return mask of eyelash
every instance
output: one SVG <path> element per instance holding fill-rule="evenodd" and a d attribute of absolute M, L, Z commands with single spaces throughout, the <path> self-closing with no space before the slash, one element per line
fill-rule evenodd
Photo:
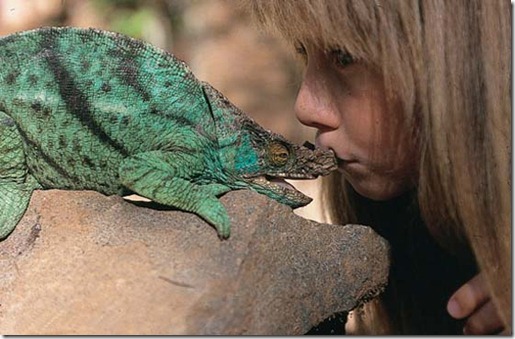
<path fill-rule="evenodd" d="M 356 61 L 352 55 L 345 51 L 340 49 L 335 49 L 337 50 L 331 50 L 330 53 L 333 58 L 334 62 L 340 67 L 345 67 L 352 64 Z"/>
<path fill-rule="evenodd" d="M 335 64 L 339 67 L 345 67 L 352 64 L 356 62 L 356 59 L 349 53 L 342 49 L 333 49 L 326 53 L 330 55 Z M 294 46 L 296 53 L 301 56 L 304 61 L 308 60 L 307 59 L 307 52 L 305 46 L 300 42 L 296 42 Z"/>
<path fill-rule="evenodd" d="M 300 56 L 304 64 L 308 63 L 307 62 L 307 52 L 305 46 L 300 42 L 295 42 L 294 47 L 296 54 Z"/>
<path fill-rule="evenodd" d="M 294 47 L 297 54 L 306 55 L 307 53 L 306 49 L 303 43 L 299 42 L 295 42 Z"/>

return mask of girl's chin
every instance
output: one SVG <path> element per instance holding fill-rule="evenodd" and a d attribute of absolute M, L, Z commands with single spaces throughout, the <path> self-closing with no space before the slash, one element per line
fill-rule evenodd
<path fill-rule="evenodd" d="M 370 173 L 344 170 L 340 170 L 351 185 L 357 193 L 366 198 L 376 201 L 386 201 L 397 197 L 408 191 L 409 187 L 403 181 L 399 182 L 390 178 L 384 178 Z"/>
<path fill-rule="evenodd" d="M 362 196 L 371 200 L 378 201 L 387 201 L 394 198 L 398 196 L 403 193 L 396 193 L 383 190 L 369 187 L 365 187 L 358 185 L 352 185 L 352 182 L 351 184 L 356 192 Z"/>

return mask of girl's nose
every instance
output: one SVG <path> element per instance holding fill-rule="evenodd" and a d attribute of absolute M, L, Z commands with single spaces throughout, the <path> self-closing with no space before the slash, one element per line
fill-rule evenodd
<path fill-rule="evenodd" d="M 321 74 L 315 75 L 310 74 L 308 70 L 305 75 L 295 103 L 295 111 L 297 118 L 302 124 L 319 129 L 320 131 L 337 129 L 339 126 L 339 114 L 332 98 L 328 82 Z"/>

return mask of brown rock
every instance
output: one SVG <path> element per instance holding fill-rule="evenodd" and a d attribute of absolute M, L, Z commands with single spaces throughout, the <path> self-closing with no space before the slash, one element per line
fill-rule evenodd
<path fill-rule="evenodd" d="M 315 223 L 294 215 L 289 208 L 251 191 L 230 192 L 221 199 L 229 212 L 233 226 L 230 240 L 220 241 L 214 229 L 196 216 L 185 212 L 142 207 L 118 197 L 107 197 L 94 192 L 53 191 L 35 191 L 29 209 L 13 234 L 0 244 L 0 333 L 9 334 L 302 334 L 332 314 L 354 308 L 364 298 L 377 294 L 386 283 L 389 262 L 387 243 L 368 227 L 356 225 L 339 226 Z"/>

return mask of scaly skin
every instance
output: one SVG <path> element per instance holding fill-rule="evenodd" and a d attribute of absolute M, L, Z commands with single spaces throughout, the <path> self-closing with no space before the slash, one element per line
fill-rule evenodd
<path fill-rule="evenodd" d="M 107 195 L 135 192 L 156 202 L 195 213 L 216 227 L 220 237 L 225 238 L 230 235 L 230 223 L 226 211 L 217 197 L 226 192 L 237 189 L 252 189 L 293 207 L 303 206 L 312 200 L 298 191 L 269 181 L 271 177 L 294 178 L 314 178 L 319 175 L 326 175 L 337 167 L 333 153 L 291 144 L 281 136 L 263 129 L 208 84 L 197 80 L 184 62 L 148 44 L 119 34 L 90 29 L 66 28 L 42 28 L 11 35 L 0 39 L 0 238 L 5 238 L 14 228 L 26 210 L 33 190 L 50 188 L 97 191 Z"/>

